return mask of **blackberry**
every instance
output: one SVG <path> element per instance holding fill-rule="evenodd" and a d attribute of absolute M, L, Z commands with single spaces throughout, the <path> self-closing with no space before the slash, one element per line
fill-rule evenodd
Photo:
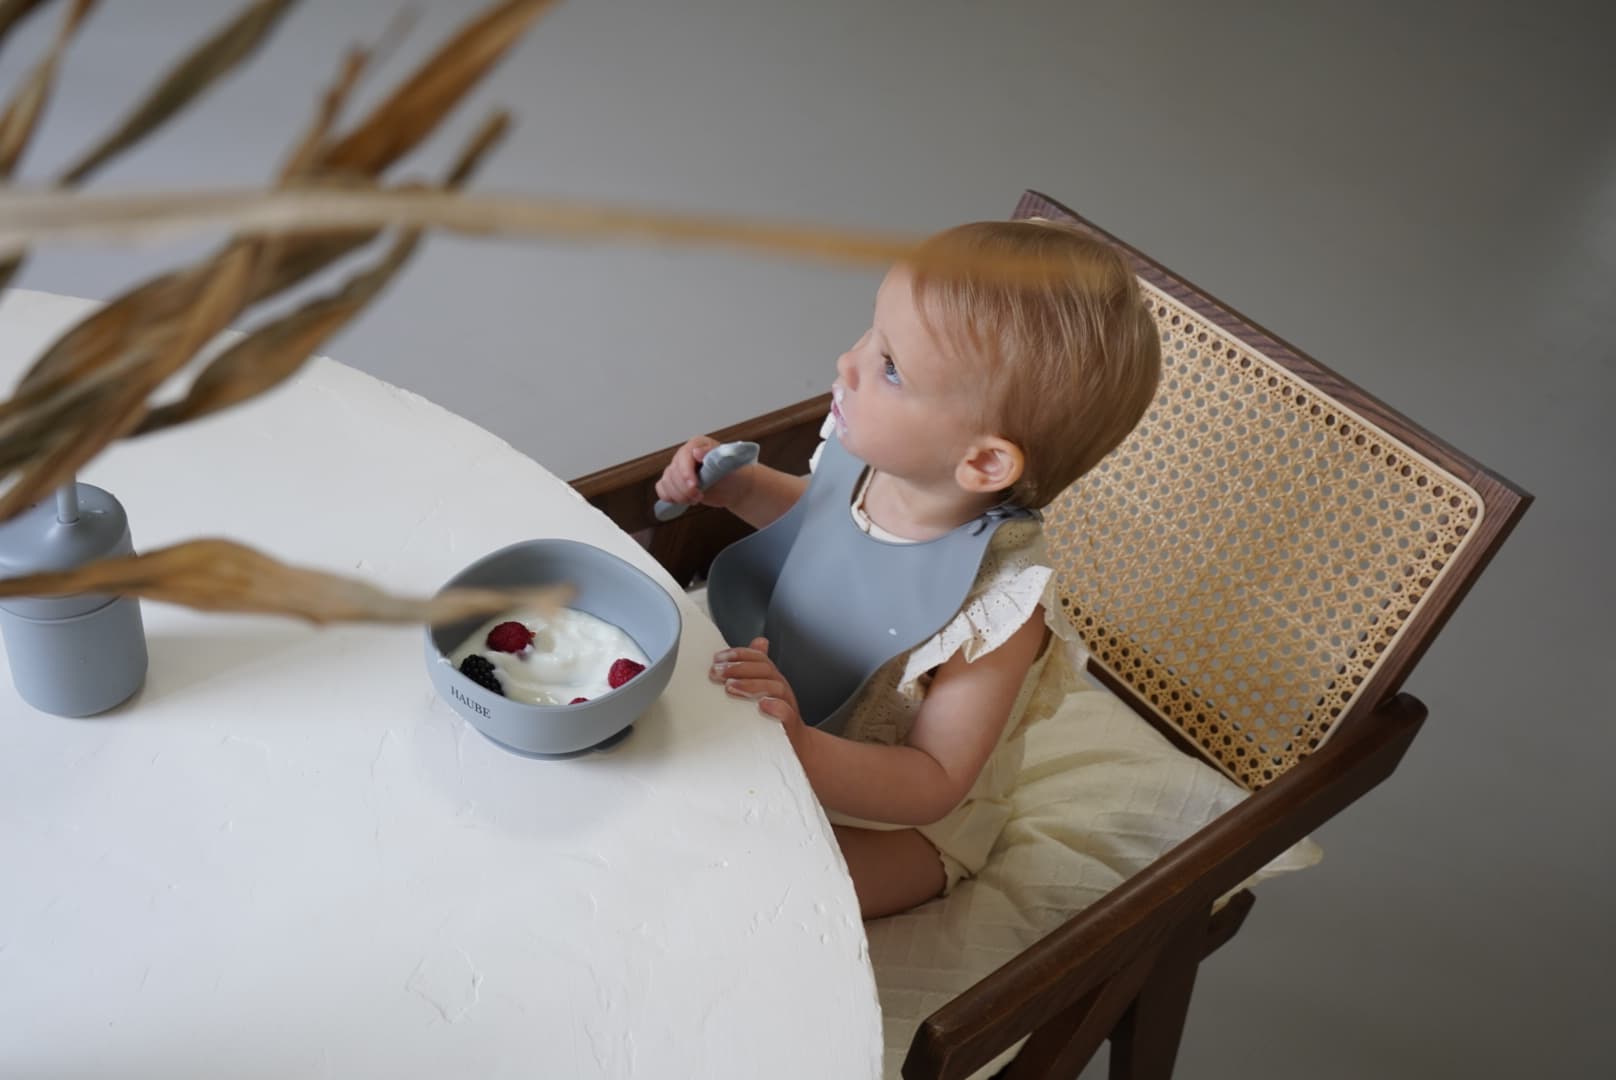
<path fill-rule="evenodd" d="M 504 695 L 494 664 L 483 655 L 473 654 L 466 657 L 461 663 L 459 671 L 474 682 L 500 696 Z"/>

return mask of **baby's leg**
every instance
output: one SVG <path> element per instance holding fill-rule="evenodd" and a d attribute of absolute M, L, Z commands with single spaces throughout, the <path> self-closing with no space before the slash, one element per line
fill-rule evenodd
<path fill-rule="evenodd" d="M 939 895 L 946 885 L 946 875 L 937 849 L 914 828 L 888 831 L 863 829 L 849 826 L 834 826 L 834 833 L 849 868 L 863 917 L 870 919 L 907 910 Z"/>

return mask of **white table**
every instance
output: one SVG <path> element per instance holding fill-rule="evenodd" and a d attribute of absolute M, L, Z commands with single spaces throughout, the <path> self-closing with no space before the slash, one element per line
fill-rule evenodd
<path fill-rule="evenodd" d="M 561 762 L 529 760 L 494 746 L 435 698 L 422 667 L 418 628 L 313 630 L 291 622 L 144 605 L 151 662 L 146 687 L 130 704 L 96 719 L 66 720 L 31 711 L 0 676 L 0 1076 L 682 1077 L 859 1078 L 879 1073 L 879 1015 L 856 903 L 823 817 L 778 727 L 705 681 L 706 663 L 721 641 L 712 624 L 684 599 L 681 659 L 666 695 L 612 752 Z M 399 591 L 428 592 L 476 556 L 523 537 L 565 536 L 600 545 L 676 586 L 636 545 L 560 481 L 489 434 L 419 398 L 328 360 L 315 360 L 292 385 L 214 420 L 117 447 L 84 475 L 124 501 L 139 549 L 210 534 L 241 539 L 291 562 L 359 573 Z M 0 305 L 0 377 L 7 387 L 58 330 L 93 307 L 82 300 L 14 290 Z M 535 423 L 565 402 L 534 402 Z"/>

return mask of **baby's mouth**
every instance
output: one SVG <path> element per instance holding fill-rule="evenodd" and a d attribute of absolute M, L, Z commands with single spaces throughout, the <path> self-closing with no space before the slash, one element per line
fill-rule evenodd
<path fill-rule="evenodd" d="M 848 426 L 847 420 L 841 406 L 844 395 L 844 389 L 839 385 L 832 385 L 832 404 L 831 411 L 833 419 L 839 430 L 845 432 Z"/>

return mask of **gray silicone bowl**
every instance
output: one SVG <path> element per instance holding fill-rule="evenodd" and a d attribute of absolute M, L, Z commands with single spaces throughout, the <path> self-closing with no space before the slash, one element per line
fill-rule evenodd
<path fill-rule="evenodd" d="M 444 587 L 533 586 L 561 582 L 572 584 L 578 591 L 569 606 L 615 624 L 635 640 L 650 662 L 648 668 L 622 687 L 578 705 L 546 706 L 515 702 L 481 687 L 452 667 L 446 657 L 487 619 L 474 618 L 427 629 L 425 647 L 428 675 L 441 698 L 481 732 L 498 743 L 524 753 L 547 756 L 569 755 L 616 742 L 662 694 L 674 670 L 681 633 L 681 619 L 676 602 L 656 581 L 623 560 L 591 545 L 560 539 L 536 539 L 515 544 L 481 558 L 448 581 Z"/>

